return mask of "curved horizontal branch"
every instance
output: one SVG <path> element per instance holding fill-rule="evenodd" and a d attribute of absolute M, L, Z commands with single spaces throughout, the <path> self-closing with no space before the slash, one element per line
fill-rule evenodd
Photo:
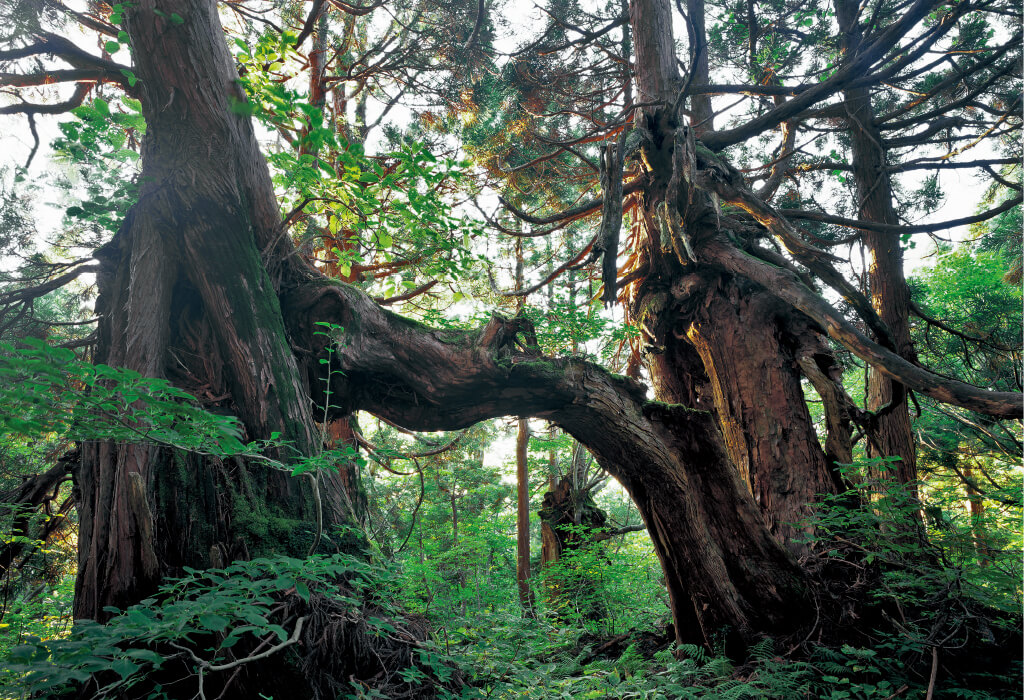
<path fill-rule="evenodd" d="M 106 81 L 121 82 L 126 79 L 118 72 L 113 72 L 100 68 L 80 68 L 75 69 L 48 71 L 44 73 L 30 73 L 26 74 L 12 73 L 0 73 L 0 85 L 11 87 L 25 87 L 46 85 L 71 82 L 97 82 Z"/>
<path fill-rule="evenodd" d="M 542 217 L 529 214 L 519 209 L 504 198 L 500 198 L 501 203 L 518 218 L 528 223 L 536 225 L 545 225 L 577 219 L 594 213 L 602 209 L 604 201 L 603 197 L 598 197 L 564 211 Z M 643 180 L 635 180 L 623 185 L 622 192 L 623 196 L 639 191 L 644 185 Z"/>
<path fill-rule="evenodd" d="M 898 234 L 928 233 L 986 221 L 1005 212 L 1022 203 L 1024 197 L 1017 196 L 992 209 L 971 216 L 929 224 L 895 225 L 871 222 L 862 220 L 836 216 L 809 210 L 784 210 L 787 218 L 807 220 L 823 223 L 833 224 L 856 229 Z"/>
<path fill-rule="evenodd" d="M 985 158 L 967 161 L 934 160 L 920 159 L 886 166 L 885 171 L 889 173 L 899 173 L 917 170 L 937 170 L 960 169 L 983 168 L 995 165 L 1007 165 L 1019 163 L 1020 158 Z M 800 163 L 789 170 L 787 174 L 793 174 L 807 171 L 830 170 L 853 171 L 852 164 L 832 161 L 821 161 L 812 163 Z M 804 210 L 786 210 L 788 214 L 793 211 L 806 211 Z"/>
<path fill-rule="evenodd" d="M 383 306 L 387 306 L 414 298 L 428 291 L 438 283 L 437 280 L 431 280 L 403 294 L 385 298 L 376 297 L 374 300 Z"/>
<path fill-rule="evenodd" d="M 88 68 L 101 70 L 114 74 L 131 67 L 103 58 L 92 55 L 67 38 L 47 32 L 39 32 L 33 36 L 35 42 L 25 47 L 0 52 L 0 61 L 7 61 L 39 55 L 53 55 L 65 61 L 76 68 Z"/>
<path fill-rule="evenodd" d="M 821 325 L 832 338 L 883 374 L 913 390 L 943 403 L 955 405 L 999 418 L 1021 418 L 1024 413 L 1024 397 L 1021 393 L 988 391 L 959 381 L 943 378 L 924 368 L 914 364 L 869 339 L 816 293 L 804 286 L 792 271 L 771 266 L 719 240 L 712 240 L 701 248 L 702 261 L 714 264 L 757 283 L 779 298 L 791 304 Z"/>
<path fill-rule="evenodd" d="M 48 281 L 34 286 L 18 289 L 0 294 L 0 304 L 7 305 L 20 303 L 40 297 L 62 287 L 86 273 L 98 272 L 101 267 L 97 264 L 92 265 L 83 265 Z"/>
<path fill-rule="evenodd" d="M 53 104 L 37 104 L 24 102 L 0 107 L 0 114 L 62 114 L 82 105 L 92 86 L 88 83 L 79 83 L 70 99 L 64 102 Z"/>
<path fill-rule="evenodd" d="M 709 637 L 725 624 L 749 640 L 755 628 L 792 630 L 808 623 L 804 610 L 792 603 L 806 597 L 805 576 L 765 527 L 756 504 L 727 456 L 713 416 L 707 412 L 647 401 L 645 386 L 581 359 L 541 357 L 528 319 L 495 316 L 481 328 L 467 332 L 434 329 L 384 310 L 354 286 L 316 283 L 297 288 L 282 297 L 283 312 L 297 341 L 326 357 L 323 336 L 314 335 L 317 323 L 327 321 L 341 327 L 332 350 L 331 396 L 336 417 L 362 409 L 408 428 L 427 431 L 460 429 L 488 418 L 507 415 L 534 416 L 555 422 L 589 448 L 602 466 L 628 489 L 644 518 L 664 566 L 678 617 L 680 596 L 690 596 L 703 632 Z"/>
<path fill-rule="evenodd" d="M 646 531 L 646 526 L 642 524 L 636 525 L 626 526 L 609 530 L 596 532 L 593 536 L 593 542 L 602 542 L 628 533 Z"/>

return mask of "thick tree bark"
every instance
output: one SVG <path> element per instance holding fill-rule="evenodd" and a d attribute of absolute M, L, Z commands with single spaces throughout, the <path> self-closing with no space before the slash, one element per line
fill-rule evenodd
<path fill-rule="evenodd" d="M 798 554 L 807 547 L 801 541 L 812 532 L 798 524 L 806 520 L 820 494 L 833 493 L 835 486 L 808 412 L 794 351 L 794 339 L 786 337 L 787 310 L 776 298 L 726 277 L 712 282 L 711 292 L 704 288 L 704 300 L 693 305 L 687 337 L 699 354 L 710 381 L 717 417 L 731 461 L 750 488 L 768 526 L 777 539 Z"/>
<path fill-rule="evenodd" d="M 165 377 L 190 390 L 216 410 L 230 411 L 241 419 L 249 439 L 267 438 L 276 431 L 302 455 L 318 448 L 307 387 L 287 338 L 274 284 L 260 254 L 282 261 L 278 274 L 296 264 L 294 258 L 274 257 L 283 246 L 273 189 L 249 120 L 233 107 L 245 100 L 226 47 L 215 4 L 206 0 L 167 0 L 126 10 L 126 27 L 132 42 L 147 125 L 139 201 L 128 214 L 116 238 L 96 254 L 101 259 L 97 361 L 136 370 L 147 377 Z M 179 572 L 181 566 L 205 567 L 222 561 L 274 552 L 304 555 L 315 538 L 317 515 L 309 480 L 297 480 L 284 473 L 235 459 L 226 461 L 149 446 L 86 444 L 76 476 L 81 520 L 75 617 L 105 618 L 104 606 L 133 603 L 150 593 L 161 577 Z M 337 476 L 322 486 L 325 501 L 338 494 Z M 179 26 L 169 21 L 172 14 L 185 19 Z"/>

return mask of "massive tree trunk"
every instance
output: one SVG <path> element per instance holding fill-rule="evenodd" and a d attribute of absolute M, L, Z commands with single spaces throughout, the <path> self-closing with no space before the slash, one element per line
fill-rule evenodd
<path fill-rule="evenodd" d="M 805 549 L 800 536 L 812 534 L 799 524 L 807 519 L 820 494 L 833 493 L 835 486 L 808 412 L 795 355 L 796 341 L 787 327 L 793 314 L 778 299 L 729 277 L 700 278 L 711 284 L 701 284 L 698 299 L 689 301 L 687 338 L 698 352 L 710 382 L 715 409 L 730 459 L 750 488 L 772 534 L 796 553 Z"/>
<path fill-rule="evenodd" d="M 798 525 L 818 495 L 836 489 L 805 404 L 796 357 L 796 334 L 785 329 L 789 320 L 803 316 L 765 291 L 699 261 L 701 245 L 719 236 L 723 223 L 716 202 L 697 188 L 684 150 L 693 135 L 707 131 L 711 103 L 704 97 L 693 101 L 690 136 L 672 112 L 679 81 L 674 54 L 662 48 L 672 44 L 670 13 L 667 2 L 635 0 L 630 14 L 637 45 L 637 84 L 643 101 L 660 101 L 663 106 L 646 107 L 645 125 L 648 135 L 643 148 L 643 162 L 649 184 L 642 193 L 638 207 L 642 236 L 638 263 L 651 271 L 631 292 L 629 316 L 645 329 L 649 367 L 657 399 L 691 409 L 708 410 L 725 440 L 717 468 L 734 476 L 729 480 L 754 495 L 767 530 L 759 522 L 757 537 L 772 535 L 795 553 L 804 551 Z M 706 75 L 706 50 L 696 50 L 694 71 Z M 754 595 L 750 581 L 736 580 L 739 596 Z M 694 45 L 701 48 L 706 40 L 700 35 L 690 37 Z M 702 9 L 699 3 L 690 3 L 692 10 Z"/>
<path fill-rule="evenodd" d="M 196 394 L 207 407 L 239 416 L 249 439 L 265 439 L 278 432 L 300 454 L 311 454 L 319 439 L 313 423 L 308 384 L 286 335 L 274 280 L 296 265 L 295 258 L 281 257 L 280 219 L 270 179 L 249 121 L 234 105 L 246 101 L 226 47 L 214 1 L 168 0 L 126 10 L 126 26 L 133 46 L 147 132 L 143 146 L 140 196 L 113 241 L 96 253 L 102 263 L 97 310 L 101 315 L 96 361 L 139 371 L 143 376 L 167 378 Z M 147 445 L 87 444 L 75 475 L 81 523 L 75 617 L 103 619 L 105 605 L 124 606 L 148 595 L 161 577 L 180 572 L 182 566 L 205 567 L 237 558 L 273 553 L 305 555 L 316 538 L 317 509 L 309 479 L 295 480 L 286 473 L 236 459 L 226 461 Z M 321 489 L 328 502 L 341 483 L 335 475 Z M 277 267 L 269 272 L 261 254 L 268 254 Z M 172 14 L 184 19 L 180 26 L 169 21 Z"/>

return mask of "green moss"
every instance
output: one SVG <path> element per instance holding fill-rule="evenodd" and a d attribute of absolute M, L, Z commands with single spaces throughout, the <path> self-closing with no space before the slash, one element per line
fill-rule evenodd
<path fill-rule="evenodd" d="M 693 408 L 680 404 L 649 400 L 643 404 L 642 411 L 646 417 L 651 418 L 663 419 L 687 414 L 698 415 L 708 415 L 710 412 L 706 410 Z"/>
<path fill-rule="evenodd" d="M 306 556 L 315 536 L 315 516 L 304 517 L 304 511 L 308 510 L 305 495 L 296 493 L 291 497 L 297 500 L 287 513 L 281 505 L 268 501 L 265 497 L 267 491 L 264 467 L 239 468 L 236 473 L 239 482 L 231 485 L 232 502 L 232 535 L 234 539 L 244 542 L 251 557 L 282 555 L 297 557 Z"/>
<path fill-rule="evenodd" d="M 537 358 L 515 362 L 512 366 L 514 371 L 528 372 L 532 374 L 551 379 L 561 379 L 563 373 L 563 369 L 555 360 L 543 358 Z"/>
<path fill-rule="evenodd" d="M 264 502 L 256 502 L 235 492 L 233 501 L 232 520 L 235 538 L 244 541 L 251 557 L 256 557 L 285 555 L 296 557 L 305 557 L 315 537 L 315 522 L 283 514 L 280 510 Z"/>
<path fill-rule="evenodd" d="M 670 296 L 668 292 L 658 292 L 645 297 L 642 304 L 637 313 L 637 321 L 642 324 L 649 317 L 657 317 L 669 303 Z"/>

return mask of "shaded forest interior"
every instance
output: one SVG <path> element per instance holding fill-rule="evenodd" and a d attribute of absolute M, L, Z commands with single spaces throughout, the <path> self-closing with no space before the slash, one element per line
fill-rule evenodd
<path fill-rule="evenodd" d="M 0 696 L 102 698 L 1008 698 L 1022 695 L 1021 8 L 1005 0 L 612 0 L 601 2 L 147 0 L 121 3 L 14 0 L 0 8 L 0 124 L 9 133 L 0 182 Z"/>

